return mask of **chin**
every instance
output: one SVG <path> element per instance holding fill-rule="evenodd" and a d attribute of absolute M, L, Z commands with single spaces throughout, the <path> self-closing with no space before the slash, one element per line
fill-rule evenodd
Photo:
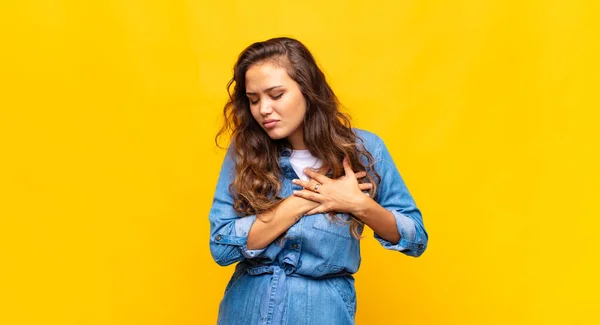
<path fill-rule="evenodd" d="M 283 132 L 276 130 L 265 130 L 265 131 L 269 137 L 273 140 L 279 140 L 287 137 L 288 135 Z"/>

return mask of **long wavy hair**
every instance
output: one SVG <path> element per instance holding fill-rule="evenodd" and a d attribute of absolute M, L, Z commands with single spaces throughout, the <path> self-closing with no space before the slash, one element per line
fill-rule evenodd
<path fill-rule="evenodd" d="M 364 148 L 362 139 L 352 130 L 350 117 L 339 110 L 341 105 L 309 50 L 300 42 L 292 38 L 280 37 L 252 44 L 240 54 L 234 66 L 234 75 L 227 85 L 229 99 L 224 107 L 224 124 L 215 137 L 215 143 L 219 146 L 218 138 L 225 134 L 230 134 L 235 164 L 235 178 L 228 188 L 234 199 L 234 209 L 241 217 L 264 212 L 273 208 L 284 199 L 277 196 L 281 189 L 279 155 L 281 150 L 289 145 L 285 139 L 272 140 L 251 114 L 249 100 L 246 94 L 245 78 L 247 70 L 253 65 L 265 62 L 271 62 L 286 69 L 289 76 L 298 84 L 306 102 L 306 113 L 303 121 L 304 141 L 311 154 L 322 161 L 329 169 L 329 176 L 336 178 L 344 176 L 343 158 L 347 155 L 354 172 L 367 171 L 367 177 L 359 180 L 360 183 L 369 182 L 374 185 L 368 194 L 374 198 L 380 177 L 373 167 L 374 163 L 373 156 Z M 350 221 L 350 230 L 353 237 L 360 238 L 363 223 L 353 215 Z M 336 221 L 342 220 L 333 211 L 328 214 Z M 366 166 L 361 160 L 361 156 L 366 159 Z"/>

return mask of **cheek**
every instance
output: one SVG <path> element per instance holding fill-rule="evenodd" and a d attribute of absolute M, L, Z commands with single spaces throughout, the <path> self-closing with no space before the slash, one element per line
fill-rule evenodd
<path fill-rule="evenodd" d="M 306 113 L 306 103 L 303 97 L 300 97 L 295 105 L 298 119 L 303 120 Z"/>
<path fill-rule="evenodd" d="M 290 115 L 295 117 L 295 119 L 303 119 L 306 112 L 306 104 L 303 96 L 301 94 L 298 96 L 293 97 L 295 98 L 290 98 L 285 104 L 286 111 L 290 114 Z"/>
<path fill-rule="evenodd" d="M 257 106 L 250 106 L 250 111 L 251 115 L 255 121 L 256 119 L 257 121 L 258 116 L 259 118 L 260 116 L 259 110 Z"/>

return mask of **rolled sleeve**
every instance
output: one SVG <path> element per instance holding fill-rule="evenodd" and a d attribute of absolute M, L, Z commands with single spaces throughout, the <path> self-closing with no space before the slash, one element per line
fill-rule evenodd
<path fill-rule="evenodd" d="M 256 219 L 256 215 L 238 216 L 233 207 L 234 200 L 229 191 L 229 186 L 232 182 L 234 175 L 234 165 L 231 156 L 231 147 L 224 160 L 216 188 L 212 206 L 209 214 L 210 228 L 210 249 L 213 259 L 220 265 L 225 266 L 239 261 L 245 258 L 252 258 L 256 257 L 262 253 L 265 249 L 255 250 L 248 250 L 246 246 L 249 231 Z"/>
<path fill-rule="evenodd" d="M 396 244 L 393 243 L 384 239 L 375 233 L 374 236 L 385 249 L 404 252 L 412 256 L 418 256 L 422 254 L 426 247 L 427 246 L 417 239 L 417 234 L 415 221 L 411 218 L 406 216 L 395 210 L 391 209 L 387 209 L 394 215 L 398 231 L 401 237 L 400 241 Z"/>
<path fill-rule="evenodd" d="M 249 250 L 246 245 L 247 237 L 251 227 L 256 219 L 256 215 L 251 215 L 253 216 L 249 216 L 235 220 L 235 232 L 236 236 L 245 238 L 244 243 L 240 248 L 242 255 L 246 258 L 250 259 L 255 257 L 261 254 L 266 248 L 261 249 Z"/>
<path fill-rule="evenodd" d="M 371 142 L 375 160 L 375 169 L 380 176 L 381 180 L 376 195 L 376 201 L 384 208 L 393 213 L 396 223 L 397 229 L 401 237 L 398 243 L 392 243 L 382 238 L 375 233 L 374 235 L 384 248 L 401 252 L 409 256 L 417 257 L 423 254 L 427 247 L 428 239 L 428 235 L 424 227 L 422 216 L 420 211 L 417 207 L 413 198 L 407 188 L 404 181 L 382 139 L 371 133 L 368 138 Z"/>

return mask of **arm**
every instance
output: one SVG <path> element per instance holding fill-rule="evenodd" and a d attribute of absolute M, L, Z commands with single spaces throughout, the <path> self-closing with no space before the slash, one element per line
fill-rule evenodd
<path fill-rule="evenodd" d="M 259 249 L 267 246 L 295 223 L 305 214 L 312 214 L 307 213 L 320 205 L 320 203 L 316 202 L 296 196 L 290 196 L 284 200 L 273 209 L 262 214 L 255 221 L 248 234 L 247 245 L 247 249 Z M 355 187 L 360 190 L 358 191 L 370 188 L 371 183 L 365 183 Z M 360 172 L 355 174 L 355 178 L 362 178 L 366 176 L 366 172 Z M 323 169 L 319 172 L 324 174 L 328 169 Z M 268 222 L 264 222 L 260 219 L 266 219 Z"/>
<path fill-rule="evenodd" d="M 232 149 L 229 148 L 221 168 L 209 216 L 210 226 L 210 249 L 212 257 L 218 264 L 223 266 L 231 264 L 246 258 L 253 258 L 259 256 L 269 244 L 297 221 L 296 217 L 301 216 L 307 211 L 319 204 L 299 198 L 287 198 L 273 209 L 262 214 L 268 222 L 264 223 L 254 215 L 239 217 L 233 207 L 234 200 L 229 191 L 229 186 L 232 182 L 234 177 L 234 162 L 232 156 Z"/>
<path fill-rule="evenodd" d="M 266 247 L 299 220 L 304 214 L 318 205 L 318 203 L 294 196 L 290 196 L 281 202 L 271 210 L 259 215 L 262 217 L 256 219 L 248 234 L 247 245 L 248 249 L 260 249 Z M 266 217 L 267 222 L 261 221 Z"/>
<path fill-rule="evenodd" d="M 382 139 L 378 137 L 375 140 L 376 151 L 375 149 L 375 167 L 381 178 L 376 197 L 376 201 L 383 209 L 387 210 L 387 215 L 392 214 L 395 220 L 395 227 L 400 235 L 399 242 L 392 238 L 388 237 L 386 231 L 373 229 L 375 238 L 381 243 L 384 248 L 401 252 L 407 255 L 417 257 L 423 254 L 427 246 L 428 240 L 428 235 L 424 227 L 422 216 L 406 186 L 393 160 Z M 373 203 L 366 204 L 369 219 L 377 214 L 368 212 L 376 210 L 368 208 Z M 383 214 L 383 210 L 378 209 Z"/>
<path fill-rule="evenodd" d="M 376 232 L 380 234 L 389 241 L 397 243 L 400 239 L 400 234 L 396 226 L 396 221 L 393 213 L 384 208 L 368 196 L 361 191 L 372 188 L 370 183 L 362 184 L 358 183 L 357 178 L 366 176 L 366 172 L 354 173 L 347 159 L 344 157 L 343 164 L 345 175 L 335 181 L 310 170 L 305 170 L 305 173 L 320 184 L 318 193 L 307 189 L 314 189 L 314 185 L 309 182 L 296 179 L 293 183 L 303 186 L 306 190 L 294 192 L 296 196 L 319 202 L 319 206 L 308 212 L 308 214 L 319 213 L 325 213 L 331 211 L 350 213 L 358 218 Z"/>
<path fill-rule="evenodd" d="M 427 247 L 428 235 L 424 228 L 421 214 L 403 181 L 383 141 L 378 136 L 374 141 L 374 148 L 375 168 L 381 177 L 381 181 L 376 196 L 376 200 L 366 197 L 360 190 L 354 173 L 346 158 L 343 162 L 346 176 L 335 180 L 306 169 L 305 173 L 315 181 L 321 184 L 317 192 L 308 189 L 313 189 L 309 182 L 294 179 L 295 183 L 306 188 L 301 191 L 295 191 L 293 194 L 321 204 L 306 214 L 321 213 L 331 211 L 351 213 L 373 229 L 375 238 L 387 249 L 400 251 L 409 256 L 420 256 Z"/>
<path fill-rule="evenodd" d="M 357 201 L 353 205 L 354 209 L 351 213 L 372 229 L 377 234 L 387 241 L 393 243 L 398 243 L 401 238 L 401 236 L 396 225 L 396 220 L 394 214 L 380 205 L 374 200 L 367 196 L 363 195 L 357 197 Z"/>

